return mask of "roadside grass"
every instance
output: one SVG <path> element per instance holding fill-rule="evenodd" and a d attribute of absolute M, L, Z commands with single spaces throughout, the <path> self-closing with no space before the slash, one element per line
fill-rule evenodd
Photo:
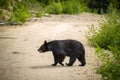
<path fill-rule="evenodd" d="M 71 0 L 65 1 L 67 0 L 59 1 L 60 0 L 56 1 L 48 1 L 47 3 L 47 0 L 40 2 L 42 1 L 36 0 L 16 0 L 18 1 L 12 0 L 0 0 L 0 21 L 6 24 L 22 24 L 29 19 L 33 17 L 43 17 L 41 16 L 47 13 L 48 14 L 77 14 L 83 12 L 90 11 L 86 4 L 85 3 L 81 1 L 77 0 Z M 5 14 L 7 15 L 4 15 Z"/>
<path fill-rule="evenodd" d="M 119 80 L 120 78 L 120 51 L 120 16 L 119 12 L 118 12 L 115 10 L 111 11 L 113 12 L 107 14 L 106 17 L 106 19 L 99 22 L 99 28 L 96 28 L 93 24 L 90 28 L 87 35 L 87 38 L 90 45 L 95 47 L 96 49 L 96 54 L 101 61 L 102 63 L 98 69 L 97 70 L 98 73 L 102 74 L 102 77 L 106 80 Z M 109 50 L 109 52 L 103 51 L 105 50 Z"/>

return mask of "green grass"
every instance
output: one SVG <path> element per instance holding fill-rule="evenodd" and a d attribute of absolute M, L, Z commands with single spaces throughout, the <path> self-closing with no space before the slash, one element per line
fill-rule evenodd
<path fill-rule="evenodd" d="M 89 33 L 93 35 L 90 35 L 88 39 L 91 45 L 96 47 L 96 45 L 99 45 L 101 48 L 110 49 L 107 47 L 114 44 L 119 45 L 120 39 L 119 40 L 120 34 L 119 36 L 120 32 L 120 25 L 119 18 L 120 18 L 117 14 L 113 13 L 113 14 L 107 16 L 106 20 L 105 20 L 101 22 L 99 22 L 99 29 L 96 29 L 94 25 L 90 27 L 90 29 Z"/>
<path fill-rule="evenodd" d="M 81 12 L 90 11 L 89 8 L 84 4 L 86 3 L 82 3 L 78 0 L 70 0 L 72 1 L 67 0 L 69 1 L 55 2 L 54 2 L 47 6 L 46 9 L 47 9 L 46 12 L 52 14 L 62 14 L 60 13 L 67 14 L 77 14 Z"/>
<path fill-rule="evenodd" d="M 98 52 L 97 50 L 97 53 L 96 53 L 99 58 L 102 62 L 101 66 L 97 69 L 97 72 L 103 75 L 101 76 L 106 80 L 119 80 L 120 78 L 119 74 L 120 76 L 120 49 L 116 46 L 111 46 L 109 47 L 111 51 L 112 52 L 106 52 L 102 49 L 100 47 Z M 98 48 L 97 49 L 98 51 Z"/>
<path fill-rule="evenodd" d="M 4 9 L 8 9 L 12 1 L 13 0 L 0 0 L 0 8 Z"/>
<path fill-rule="evenodd" d="M 46 13 L 53 14 L 61 14 L 62 12 L 62 6 L 60 2 L 56 3 L 55 1 L 54 3 L 52 3 L 45 8 L 47 8 Z"/>
<path fill-rule="evenodd" d="M 28 8 L 26 4 L 21 2 L 16 3 L 13 7 L 13 11 L 11 16 L 9 20 L 11 22 L 20 23 L 24 23 L 27 19 L 27 18 L 31 17 L 31 15 L 29 11 L 28 12 Z"/>
<path fill-rule="evenodd" d="M 93 25 L 91 26 L 89 31 L 89 35 L 87 35 L 88 40 L 89 44 L 95 47 L 96 47 L 96 54 L 101 61 L 102 63 L 100 67 L 98 68 L 97 72 L 103 75 L 102 76 L 102 77 L 107 80 L 120 80 L 120 75 L 119 77 L 120 73 L 120 14 L 115 11 L 113 11 L 106 16 L 106 20 L 104 20 L 101 22 L 99 22 L 99 28 L 97 28 Z M 109 50 L 108 52 L 104 51 L 105 49 Z"/>
<path fill-rule="evenodd" d="M 13 7 L 12 14 L 11 12 L 11 17 L 9 19 L 10 24 L 11 23 L 22 24 L 23 23 L 30 18 L 35 17 L 41 17 L 42 15 L 42 6 L 41 8 L 40 3 L 37 3 L 36 0 L 31 0 L 33 1 L 29 0 L 28 1 L 18 2 L 13 3 L 15 4 Z"/>
<path fill-rule="evenodd" d="M 15 0 L 0 0 L 0 20 L 1 18 L 3 22 L 6 23 L 10 23 L 21 24 L 25 22 L 28 18 L 37 17 L 42 17 L 42 14 L 47 14 L 45 13 L 52 14 L 77 14 L 81 12 L 88 11 L 89 11 L 88 7 L 86 6 L 84 2 L 77 0 L 61 0 L 63 1 L 57 0 L 43 0 L 45 1 L 41 0 L 21 0 L 23 1 Z M 7 15 L 4 15 L 5 14 Z"/>
<path fill-rule="evenodd" d="M 82 12 L 89 11 L 89 8 L 83 3 L 82 3 L 78 0 L 72 0 L 70 1 L 66 1 L 62 2 L 63 9 L 62 13 L 69 14 L 77 14 Z"/>

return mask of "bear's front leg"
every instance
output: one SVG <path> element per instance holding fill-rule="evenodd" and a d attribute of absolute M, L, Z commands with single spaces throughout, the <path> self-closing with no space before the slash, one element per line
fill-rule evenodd
<path fill-rule="evenodd" d="M 54 64 L 52 64 L 52 66 L 56 66 L 58 62 L 58 56 L 55 54 L 53 54 L 54 58 Z"/>
<path fill-rule="evenodd" d="M 72 66 L 74 63 L 76 59 L 76 57 L 70 57 L 69 63 L 66 63 L 67 66 Z"/>
<path fill-rule="evenodd" d="M 59 65 L 60 63 L 63 67 L 65 65 L 61 62 L 63 62 L 65 58 L 65 55 L 60 55 L 59 58 Z"/>

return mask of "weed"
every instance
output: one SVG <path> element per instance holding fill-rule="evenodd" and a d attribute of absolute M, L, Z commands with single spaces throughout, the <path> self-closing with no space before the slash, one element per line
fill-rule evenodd
<path fill-rule="evenodd" d="M 28 17 L 29 18 L 31 15 L 29 11 L 28 10 L 28 6 L 27 8 L 26 4 L 22 3 L 18 3 L 20 2 L 16 3 L 16 5 L 14 5 L 13 10 L 13 12 L 10 19 L 8 20 L 11 22 L 22 23 L 20 22 L 24 23 Z"/>
<path fill-rule="evenodd" d="M 68 14 L 76 14 L 82 12 L 89 11 L 88 7 L 82 2 L 81 2 L 78 0 L 73 0 L 69 1 L 70 0 L 62 2 L 63 9 L 63 13 Z"/>
<path fill-rule="evenodd" d="M 47 9 L 46 12 L 52 14 L 61 14 L 62 12 L 62 6 L 60 2 L 56 3 L 55 2 L 53 3 L 48 6 L 47 5 Z"/>
<path fill-rule="evenodd" d="M 102 62 L 102 63 L 100 67 L 97 71 L 98 71 L 98 73 L 102 74 L 103 78 L 107 80 L 119 80 L 120 78 L 120 51 L 120 15 L 115 11 L 110 12 L 106 17 L 106 20 L 105 20 L 101 22 L 99 22 L 99 29 L 94 26 L 92 26 L 90 27 L 90 31 L 88 32 L 89 34 L 87 37 L 89 42 L 92 46 L 97 47 L 96 49 L 96 53 L 98 57 Z M 108 52 L 104 51 L 104 49 L 107 49 L 111 51 Z"/>
<path fill-rule="evenodd" d="M 8 9 L 12 1 L 13 0 L 0 0 L 0 8 L 7 9 Z"/>

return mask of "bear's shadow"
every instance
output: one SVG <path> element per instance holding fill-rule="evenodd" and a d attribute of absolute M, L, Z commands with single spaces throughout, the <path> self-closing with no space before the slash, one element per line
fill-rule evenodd
<path fill-rule="evenodd" d="M 45 69 L 49 68 L 47 69 L 58 68 L 62 68 L 69 67 L 69 66 L 65 66 L 67 65 L 63 66 L 59 65 L 55 66 L 47 65 L 39 65 L 41 66 L 37 65 L 39 66 L 32 66 L 29 68 L 34 69 Z M 77 65 L 73 65 L 75 66 L 70 66 L 72 67 L 80 67 Z"/>

